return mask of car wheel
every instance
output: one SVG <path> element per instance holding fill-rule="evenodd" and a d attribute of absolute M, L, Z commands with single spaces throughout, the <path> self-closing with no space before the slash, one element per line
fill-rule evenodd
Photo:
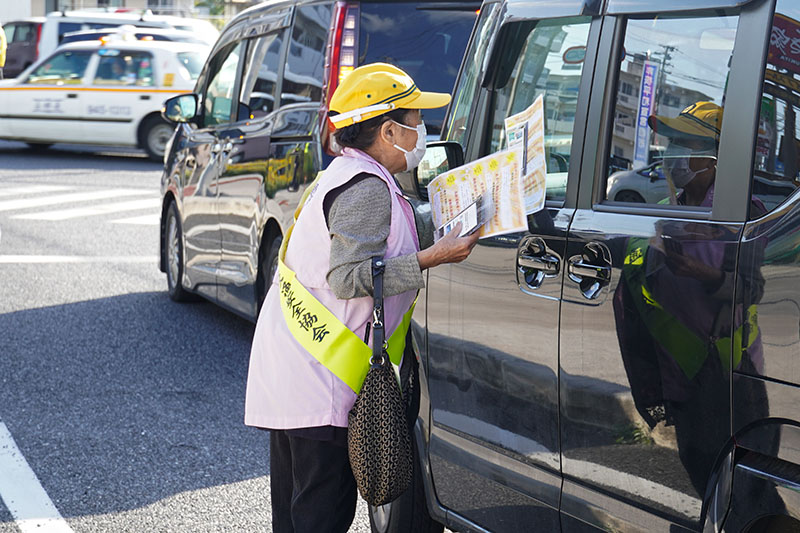
<path fill-rule="evenodd" d="M 259 267 L 257 284 L 258 308 L 260 310 L 271 284 L 278 267 L 278 261 L 281 244 L 283 239 L 281 235 L 277 235 L 272 241 L 269 247 L 266 251 L 262 251 Z"/>
<path fill-rule="evenodd" d="M 372 533 L 443 533 L 444 525 L 435 521 L 430 515 L 427 506 L 422 476 L 422 471 L 415 442 L 413 443 L 414 455 L 414 470 L 411 485 L 398 499 L 382 506 L 368 506 L 370 524 Z"/>
<path fill-rule="evenodd" d="M 44 143 L 26 142 L 27 146 L 31 149 L 36 151 L 45 150 L 49 148 L 54 144 L 52 143 Z"/>
<path fill-rule="evenodd" d="M 638 193 L 634 191 L 624 190 L 617 193 L 615 197 L 615 201 L 621 202 L 634 203 L 645 203 L 645 199 Z"/>
<path fill-rule="evenodd" d="M 182 233 L 182 229 L 177 209 L 174 202 L 170 204 L 167 213 L 167 217 L 165 225 L 165 234 L 163 237 L 164 249 L 166 256 L 166 270 L 169 296 L 173 301 L 180 302 L 188 301 L 192 299 L 192 295 L 182 287 L 182 282 L 184 263 L 184 254 Z"/>
<path fill-rule="evenodd" d="M 163 161 L 166 146 L 174 130 L 173 126 L 159 117 L 153 116 L 146 120 L 142 127 L 140 143 L 142 147 L 153 161 Z"/>

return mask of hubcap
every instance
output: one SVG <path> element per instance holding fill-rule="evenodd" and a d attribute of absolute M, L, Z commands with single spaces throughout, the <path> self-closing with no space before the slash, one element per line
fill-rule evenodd
<path fill-rule="evenodd" d="M 179 249 L 179 239 L 177 222 L 174 216 L 170 216 L 168 223 L 167 259 L 168 261 L 168 275 L 170 288 L 178 286 L 179 266 Z"/>
<path fill-rule="evenodd" d="M 147 135 L 147 145 L 150 147 L 151 151 L 158 155 L 163 156 L 168 142 L 172 134 L 172 130 L 170 126 L 166 124 L 159 124 L 150 129 Z"/>

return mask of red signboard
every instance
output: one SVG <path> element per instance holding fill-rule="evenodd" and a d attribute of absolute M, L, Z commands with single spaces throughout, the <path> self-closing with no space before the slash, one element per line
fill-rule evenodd
<path fill-rule="evenodd" d="M 781 69 L 785 69 L 795 73 L 800 73 L 800 22 L 780 14 L 778 12 L 774 16 L 768 56 L 768 62 L 773 65 Z"/>

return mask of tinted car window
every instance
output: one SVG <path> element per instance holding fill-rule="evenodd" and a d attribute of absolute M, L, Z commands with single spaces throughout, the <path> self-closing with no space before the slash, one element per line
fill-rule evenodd
<path fill-rule="evenodd" d="M 800 30 L 800 9 L 793 1 L 779 0 L 774 15 L 765 74 L 757 139 L 755 149 L 755 164 L 752 188 L 752 194 L 762 202 L 767 210 L 772 210 L 791 194 L 799 186 L 800 166 L 800 148 L 796 139 L 800 138 L 797 116 L 800 111 L 800 98 L 796 94 L 800 89 L 800 48 L 795 37 Z M 751 207 L 750 218 L 757 218 L 761 213 Z"/>
<path fill-rule="evenodd" d="M 375 62 L 386 62 L 394 64 L 407 72 L 422 90 L 451 93 L 476 15 L 474 11 L 448 11 L 419 9 L 423 3 L 361 3 L 361 17 L 358 65 Z M 440 134 L 446 108 L 424 111 L 424 117 L 428 132 L 434 134 Z"/>
<path fill-rule="evenodd" d="M 5 29 L 8 43 L 27 42 L 31 42 L 34 38 L 35 33 L 34 30 L 34 25 L 30 24 L 19 24 L 15 25 L 9 25 L 3 28 Z"/>
<path fill-rule="evenodd" d="M 522 45 L 513 46 L 519 53 L 506 55 L 498 72 L 507 72 L 507 80 L 500 79 L 493 101 L 489 153 L 504 149 L 506 142 L 504 119 L 528 108 L 540 94 L 544 94 L 545 136 L 545 146 L 547 177 L 546 200 L 564 200 L 576 107 L 585 51 L 591 19 L 587 17 L 543 21 L 538 23 L 528 22 L 518 24 L 508 29 Z"/>
<path fill-rule="evenodd" d="M 79 84 L 85 72 L 92 53 L 88 51 L 65 51 L 54 55 L 34 70 L 28 78 L 26 83 L 39 84 Z"/>
<path fill-rule="evenodd" d="M 248 106 L 253 117 L 264 116 L 274 110 L 275 93 L 282 41 L 283 32 L 277 32 L 251 40 L 248 49 L 241 92 L 241 102 Z"/>
<path fill-rule="evenodd" d="M 717 16 L 688 18 L 629 19 L 624 42 L 624 58 L 620 65 L 608 168 L 607 200 L 668 205 L 684 204 L 711 210 L 710 200 L 688 198 L 682 191 L 684 186 L 699 176 L 711 177 L 716 164 L 728 67 L 736 34 L 738 16 L 722 14 Z M 637 172 L 663 159 L 662 170 L 667 179 L 653 182 Z"/>
<path fill-rule="evenodd" d="M 281 99 L 281 105 L 304 102 L 320 102 L 322 97 L 322 85 L 325 48 L 331 15 L 331 4 L 301 7 L 297 9 L 295 21 L 291 36 L 283 79 Z"/>

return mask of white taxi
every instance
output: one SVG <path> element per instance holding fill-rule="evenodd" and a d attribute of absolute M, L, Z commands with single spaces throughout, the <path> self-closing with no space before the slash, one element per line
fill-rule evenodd
<path fill-rule="evenodd" d="M 85 144 L 136 146 L 145 150 L 152 159 L 161 160 L 174 127 L 161 118 L 160 113 L 163 101 L 171 96 L 192 90 L 210 49 L 204 45 L 184 43 L 122 39 L 110 40 L 104 38 L 99 41 L 68 43 L 57 49 L 48 57 L 35 63 L 15 79 L 0 81 L 0 138 L 23 141 L 34 147 L 44 147 L 57 142 Z"/>

